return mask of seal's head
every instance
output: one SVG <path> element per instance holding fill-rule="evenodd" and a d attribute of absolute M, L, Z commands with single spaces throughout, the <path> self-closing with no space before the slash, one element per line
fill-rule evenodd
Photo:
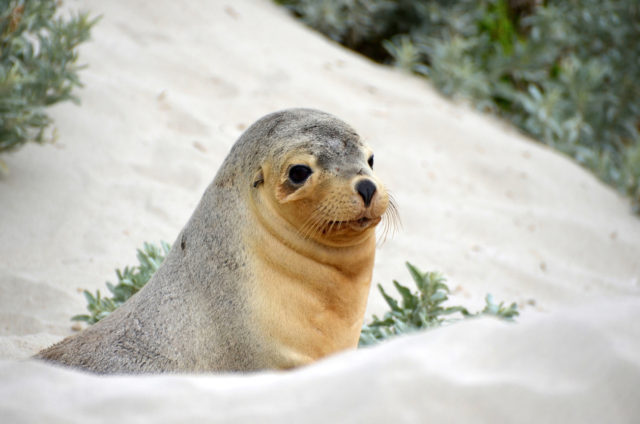
<path fill-rule="evenodd" d="M 372 237 L 375 227 L 379 223 L 389 204 L 389 198 L 385 188 L 373 172 L 374 156 L 372 151 L 351 127 L 331 115 L 319 111 L 304 109 L 295 109 L 269 115 L 256 123 L 247 133 L 257 130 L 265 132 L 253 158 L 260 159 L 254 163 L 255 171 L 252 182 L 252 199 L 259 215 L 274 214 L 284 219 L 275 221 L 278 227 L 274 231 L 295 231 L 299 236 L 327 246 L 349 246 L 358 244 Z"/>

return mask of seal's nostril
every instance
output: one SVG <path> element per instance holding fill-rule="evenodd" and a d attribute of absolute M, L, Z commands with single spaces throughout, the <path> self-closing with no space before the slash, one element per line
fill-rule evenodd
<path fill-rule="evenodd" d="M 367 208 L 370 204 L 372 198 L 376 191 L 376 186 L 371 180 L 366 179 L 359 181 L 356 185 L 356 190 L 360 195 L 363 199 L 365 205 Z"/>

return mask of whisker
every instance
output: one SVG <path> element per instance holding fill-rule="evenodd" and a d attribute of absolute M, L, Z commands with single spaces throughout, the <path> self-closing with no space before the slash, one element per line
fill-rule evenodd
<path fill-rule="evenodd" d="M 324 211 L 326 208 L 326 206 L 321 204 L 312 212 L 303 225 L 299 228 L 298 233 L 301 237 L 305 238 L 309 238 L 318 231 L 318 225 L 323 221 Z"/>
<path fill-rule="evenodd" d="M 317 234 L 322 231 L 326 231 L 326 226 L 329 221 L 326 217 L 331 216 L 333 210 L 333 206 L 328 204 L 323 204 L 322 207 L 317 209 L 313 222 L 309 230 L 309 237 L 313 234 Z"/>
<path fill-rule="evenodd" d="M 329 213 L 326 215 L 331 218 L 329 220 L 329 225 L 325 232 L 329 233 L 332 232 L 335 225 L 336 225 L 335 214 L 335 208 L 336 210 L 335 204 L 334 206 Z"/>
<path fill-rule="evenodd" d="M 324 215 L 319 215 L 314 221 L 313 225 L 310 228 L 309 233 L 309 237 L 314 234 L 317 234 L 321 232 L 323 226 L 325 225 L 326 221 Z"/>
<path fill-rule="evenodd" d="M 388 192 L 389 203 L 388 204 L 387 209 L 383 215 L 382 230 L 378 239 L 377 242 L 379 245 L 385 243 L 390 232 L 392 238 L 398 229 L 398 227 L 402 226 L 398 209 L 397 203 L 395 199 L 392 194 Z"/>
<path fill-rule="evenodd" d="M 314 226 L 318 216 L 321 212 L 323 206 L 322 204 L 317 207 L 312 212 L 304 222 L 299 228 L 297 233 L 304 238 L 306 238 L 305 234 L 308 230 Z"/>

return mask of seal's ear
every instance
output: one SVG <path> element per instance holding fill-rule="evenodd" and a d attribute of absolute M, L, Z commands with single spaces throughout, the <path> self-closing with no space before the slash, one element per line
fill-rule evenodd
<path fill-rule="evenodd" d="M 253 182 L 253 187 L 256 188 L 261 184 L 264 183 L 264 177 L 262 169 L 260 169 L 256 174 L 254 177 Z"/>

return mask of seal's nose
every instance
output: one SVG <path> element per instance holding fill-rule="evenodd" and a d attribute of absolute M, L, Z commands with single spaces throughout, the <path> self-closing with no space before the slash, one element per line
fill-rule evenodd
<path fill-rule="evenodd" d="M 372 198 L 376 191 L 376 185 L 371 181 L 367 179 L 363 179 L 356 184 L 356 190 L 363 199 L 366 208 L 369 206 Z"/>

